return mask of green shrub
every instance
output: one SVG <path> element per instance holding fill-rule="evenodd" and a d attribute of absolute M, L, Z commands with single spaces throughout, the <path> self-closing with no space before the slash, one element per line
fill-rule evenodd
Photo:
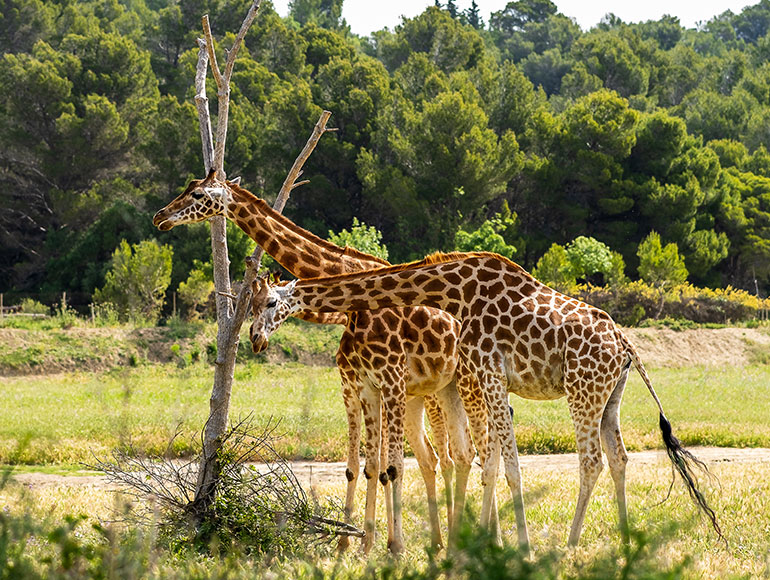
<path fill-rule="evenodd" d="M 642 280 L 656 287 L 667 288 L 684 283 L 688 276 L 688 272 L 685 266 L 684 258 L 679 255 L 677 243 L 670 243 L 663 247 L 658 233 L 653 231 L 640 243 L 637 253 L 640 260 L 639 269 L 639 274 Z"/>
<path fill-rule="evenodd" d="M 457 251 L 468 252 L 483 251 L 495 252 L 512 260 L 517 252 L 517 246 L 523 243 L 520 239 L 516 239 L 514 244 L 507 243 L 515 234 L 518 224 L 518 218 L 516 214 L 511 212 L 506 203 L 502 212 L 485 221 L 479 228 L 473 231 L 458 230 L 455 236 L 455 247 Z"/>
<path fill-rule="evenodd" d="M 354 217 L 350 231 L 343 229 L 338 233 L 331 231 L 328 232 L 328 240 L 333 243 L 342 247 L 347 246 L 380 258 L 384 260 L 388 260 L 388 251 L 386 246 L 382 242 L 382 234 L 373 226 L 368 226 Z"/>
<path fill-rule="evenodd" d="M 91 305 L 94 325 L 98 327 L 108 327 L 117 326 L 119 323 L 119 316 L 117 307 L 112 302 L 103 302 L 101 303 L 95 303 Z"/>
<path fill-rule="evenodd" d="M 596 285 L 601 285 L 606 283 L 614 285 L 626 283 L 624 260 L 620 254 L 611 250 L 607 245 L 591 237 L 580 236 L 569 242 L 565 247 L 554 243 L 538 262 L 532 273 L 539 280 L 563 292 L 574 293 L 577 289 L 579 281 Z"/>
<path fill-rule="evenodd" d="M 155 240 L 146 240 L 130 246 L 124 239 L 112 255 L 111 269 L 106 275 L 104 287 L 95 291 L 94 298 L 95 303 L 111 302 L 117 307 L 122 320 L 133 319 L 153 323 L 157 321 L 163 304 L 165 292 L 170 282 L 173 250 L 168 245 L 160 246 Z"/>
<path fill-rule="evenodd" d="M 540 258 L 532 272 L 533 276 L 542 282 L 562 292 L 568 293 L 574 293 L 576 286 L 576 278 L 573 271 L 573 265 L 565 248 L 558 244 L 552 244 L 548 251 Z"/>
<path fill-rule="evenodd" d="M 31 298 L 25 298 L 20 302 L 21 312 L 28 314 L 43 314 L 47 315 L 50 314 L 50 308 L 47 306 Z"/>
<path fill-rule="evenodd" d="M 214 290 L 214 284 L 210 275 L 205 272 L 203 268 L 195 268 L 190 273 L 186 281 L 180 283 L 177 291 L 181 300 L 187 307 L 187 318 L 190 320 L 195 320 L 199 318 L 200 314 L 199 309 L 206 301 Z"/>

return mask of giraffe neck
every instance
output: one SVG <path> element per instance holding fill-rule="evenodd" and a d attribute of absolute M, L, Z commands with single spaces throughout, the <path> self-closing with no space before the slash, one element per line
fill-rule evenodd
<path fill-rule="evenodd" d="M 332 276 L 344 273 L 378 268 L 389 265 L 386 261 L 347 247 L 342 248 L 317 236 L 295 224 L 290 220 L 270 207 L 267 203 L 250 192 L 232 183 L 226 183 L 231 193 L 226 209 L 226 217 L 231 220 L 281 265 L 298 278 L 312 278 L 322 276 Z"/>
<path fill-rule="evenodd" d="M 294 288 L 292 310 L 307 310 L 317 312 L 347 312 L 409 306 L 423 305 L 443 310 L 461 320 L 467 317 L 472 311 L 474 302 L 499 296 L 503 293 L 524 287 L 533 292 L 545 287 L 516 264 L 495 254 L 487 253 L 454 254 L 437 254 L 421 261 L 367 272 L 361 272 L 313 280 L 298 280 Z"/>

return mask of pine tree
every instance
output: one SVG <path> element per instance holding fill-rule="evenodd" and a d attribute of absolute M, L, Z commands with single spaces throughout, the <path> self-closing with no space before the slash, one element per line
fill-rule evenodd
<path fill-rule="evenodd" d="M 476 29 L 483 29 L 483 22 L 480 16 L 479 9 L 476 1 L 472 0 L 471 7 L 465 11 L 465 17 L 468 23 Z"/>
<path fill-rule="evenodd" d="M 454 19 L 457 19 L 458 15 L 458 10 L 455 4 L 454 0 L 448 0 L 446 7 L 447 11 L 448 11 L 450 16 Z"/>

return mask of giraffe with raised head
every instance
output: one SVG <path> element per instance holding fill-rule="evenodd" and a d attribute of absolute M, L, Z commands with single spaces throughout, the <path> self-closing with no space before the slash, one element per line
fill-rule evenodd
<path fill-rule="evenodd" d="M 345 512 L 349 517 L 353 511 L 355 487 L 359 474 L 359 447 L 362 411 L 366 433 L 364 474 L 367 480 L 364 551 L 372 547 L 377 481 L 392 487 L 392 494 L 386 494 L 386 505 L 394 507 L 388 518 L 388 543 L 391 551 L 398 552 L 403 548 L 400 501 L 403 466 L 403 438 L 405 432 L 417 458 L 426 486 L 433 544 L 441 545 L 435 487 L 436 456 L 424 431 L 421 401 L 424 397 L 438 446 L 445 483 L 450 530 L 461 515 L 468 475 L 474 451 L 468 436 L 466 414 L 454 387 L 460 324 L 446 313 L 425 307 L 356 313 L 344 318 L 345 328 L 336 358 L 342 379 L 342 393 L 347 415 L 349 440 Z M 185 191 L 155 215 L 153 222 L 160 230 L 168 230 L 178 225 L 198 222 L 222 214 L 235 223 L 280 264 L 298 278 L 326 276 L 387 266 L 385 261 L 355 250 L 334 245 L 301 228 L 235 182 L 218 180 L 213 170 L 205 179 L 192 181 Z M 469 416 L 480 456 L 485 454 L 487 416 L 482 407 Z M 316 321 L 341 322 L 333 317 L 320 320 L 310 312 L 299 316 Z M 460 381 L 460 388 L 473 389 L 472 381 Z M 453 468 L 456 480 L 455 489 L 450 491 Z M 387 440 L 387 445 L 381 444 L 380 435 Z M 447 455 L 451 447 L 454 461 Z"/>
<path fill-rule="evenodd" d="M 627 540 L 628 526 L 625 485 L 627 456 L 619 424 L 619 409 L 630 366 L 636 367 L 659 409 L 660 428 L 669 457 L 685 483 L 690 494 L 721 537 L 715 514 L 694 482 L 693 467 L 707 467 L 684 448 L 675 437 L 637 351 L 607 313 L 558 292 L 536 280 L 517 264 L 496 254 L 481 253 L 436 254 L 421 261 L 364 272 L 271 285 L 263 280 L 253 306 L 256 315 L 250 332 L 256 340 L 265 341 L 287 316 L 299 309 L 321 313 L 360 311 L 420 304 L 448 312 L 462 322 L 460 356 L 478 382 L 494 427 L 489 433 L 501 443 L 506 477 L 512 493 L 520 546 L 527 551 L 529 546 L 515 437 L 507 400 L 508 391 L 528 399 L 549 400 L 566 396 L 575 429 L 580 468 L 580 490 L 568 542 L 577 545 L 591 494 L 603 467 L 602 445 L 615 486 L 621 535 Z M 496 457 L 489 453 L 483 469 L 484 496 L 482 515 L 496 474 Z"/>

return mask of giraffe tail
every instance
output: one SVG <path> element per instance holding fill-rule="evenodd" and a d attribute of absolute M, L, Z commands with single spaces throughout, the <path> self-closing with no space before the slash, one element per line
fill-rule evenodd
<path fill-rule="evenodd" d="M 665 415 L 660 401 L 653 387 L 648 374 L 633 344 L 618 330 L 618 336 L 630 358 L 630 362 L 634 365 L 659 408 L 659 425 L 668 456 L 674 468 L 678 472 L 684 483 L 690 496 L 698 507 L 706 516 L 720 539 L 726 542 L 716 518 L 715 512 L 708 504 L 705 497 L 698 487 L 697 470 L 701 471 L 710 477 L 713 477 L 705 463 L 688 451 L 673 433 L 671 425 Z"/>

